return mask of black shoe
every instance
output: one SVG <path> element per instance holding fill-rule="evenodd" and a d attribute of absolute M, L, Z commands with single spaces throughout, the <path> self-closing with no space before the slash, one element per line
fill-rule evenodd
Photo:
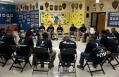
<path fill-rule="evenodd" d="M 83 66 L 79 65 L 76 66 L 81 69 L 83 68 Z"/>
<path fill-rule="evenodd" d="M 52 66 L 49 65 L 49 68 L 55 67 L 53 66 L 55 65 L 50 65 Z"/>
<path fill-rule="evenodd" d="M 41 68 L 44 68 L 44 64 L 41 64 Z"/>
<path fill-rule="evenodd" d="M 95 69 L 97 66 L 97 64 L 92 63 L 92 65 Z"/>
<path fill-rule="evenodd" d="M 15 60 L 14 64 L 15 63 L 16 64 L 24 62 L 20 60 L 19 60 Z"/>

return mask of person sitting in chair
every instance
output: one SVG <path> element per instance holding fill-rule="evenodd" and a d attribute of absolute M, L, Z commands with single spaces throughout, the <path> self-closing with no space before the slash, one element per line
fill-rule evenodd
<path fill-rule="evenodd" d="M 61 26 L 60 24 L 57 28 L 57 38 L 58 36 L 58 35 L 62 35 L 62 39 L 64 36 L 64 32 L 63 34 L 64 31 L 62 27 Z"/>
<path fill-rule="evenodd" d="M 20 56 L 29 56 L 30 58 L 30 53 L 31 51 L 29 50 L 34 49 L 34 45 L 32 37 L 32 33 L 31 32 L 27 32 L 25 35 L 25 37 L 20 38 L 19 42 L 17 43 L 20 45 L 26 45 L 26 47 L 21 47 L 21 49 L 24 53 L 24 54 L 17 52 L 17 55 Z M 15 59 L 15 63 L 21 63 L 23 62 L 17 59 Z"/>
<path fill-rule="evenodd" d="M 81 24 L 83 25 L 79 28 L 79 31 L 77 35 L 77 40 L 80 40 L 81 36 L 83 37 L 85 32 L 87 31 L 87 27 L 86 29 L 85 24 Z"/>
<path fill-rule="evenodd" d="M 44 23 L 41 23 L 41 25 L 38 30 L 38 31 L 40 35 L 40 39 L 42 39 L 42 33 L 46 31 L 45 30 Z"/>
<path fill-rule="evenodd" d="M 18 33 L 18 34 L 20 38 L 25 37 L 25 31 L 22 26 L 22 24 L 19 24 Z"/>
<path fill-rule="evenodd" d="M 54 62 L 56 54 L 56 53 L 57 52 L 53 51 L 52 47 L 52 43 L 49 39 L 48 41 L 48 33 L 45 32 L 42 34 L 43 38 L 44 39 L 39 39 L 36 44 L 37 47 L 47 48 L 49 51 L 50 59 L 51 57 L 50 66 L 48 67 L 54 67 Z M 42 69 L 44 66 L 44 64 L 41 64 Z M 44 55 L 40 56 L 43 57 L 44 57 Z"/>
<path fill-rule="evenodd" d="M 98 43 L 97 44 L 95 40 L 96 36 L 94 35 L 90 35 L 89 37 L 89 41 L 86 45 L 85 51 L 81 53 L 79 63 L 81 65 L 77 65 L 78 68 L 83 68 L 84 62 L 84 58 L 88 58 L 90 55 L 90 54 L 97 45 Z"/>
<path fill-rule="evenodd" d="M 54 39 L 55 37 L 54 28 L 52 24 L 47 28 L 48 35 L 48 39 Z"/>
<path fill-rule="evenodd" d="M 1 28 L 0 31 L 0 39 L 5 33 L 6 35 L 6 31 L 5 28 Z"/>
<path fill-rule="evenodd" d="M 94 28 L 93 28 L 90 26 L 88 26 L 87 29 L 86 33 L 85 33 L 83 38 L 81 39 L 83 39 L 82 42 L 85 43 L 87 38 L 87 36 L 89 36 L 91 34 L 95 34 L 95 32 Z"/>
<path fill-rule="evenodd" d="M 7 34 L 3 34 L 1 38 L 1 41 L 5 42 L 4 43 L 0 45 L 5 49 L 5 53 L 7 53 L 6 58 L 7 59 L 9 59 L 13 53 L 14 51 L 11 50 L 10 45 L 16 45 L 15 41 L 14 40 L 13 34 L 14 34 L 12 30 L 10 28 L 7 32 Z M 5 30 L 5 32 L 6 32 L 6 31 Z"/>
<path fill-rule="evenodd" d="M 119 33 L 115 30 L 117 29 L 113 28 L 111 30 L 112 34 L 116 37 L 117 40 L 119 40 Z"/>
<path fill-rule="evenodd" d="M 107 31 L 106 30 L 102 30 L 101 33 L 101 38 L 100 42 L 101 46 L 105 47 L 105 49 L 106 47 L 108 51 L 107 54 L 109 54 L 114 51 L 117 47 L 116 43 L 114 39 L 115 38 L 109 35 L 107 35 Z"/>
<path fill-rule="evenodd" d="M 28 30 L 27 32 L 31 32 L 33 36 L 37 36 L 39 40 L 39 35 L 36 31 L 34 27 L 34 24 L 32 24 Z"/>
<path fill-rule="evenodd" d="M 74 25 L 73 23 L 72 25 L 69 30 L 70 30 L 69 35 L 70 39 L 72 34 L 73 35 L 74 35 L 75 40 L 76 38 L 76 33 L 77 29 Z"/>
<path fill-rule="evenodd" d="M 68 36 L 65 36 L 63 41 L 61 41 L 59 45 L 60 53 L 61 53 L 63 49 L 70 49 L 68 48 L 72 49 L 76 49 L 77 47 L 76 42 L 75 42 L 71 40 L 70 40 Z M 59 59 L 61 56 L 62 60 L 64 59 L 66 61 L 70 60 L 75 57 L 73 56 L 75 55 L 62 55 L 58 54 Z M 70 64 L 68 62 L 67 65 L 69 66 L 65 67 L 63 65 L 63 70 L 66 71 L 64 70 L 68 71 L 70 66 Z M 61 64 L 64 65 L 65 65 L 65 64 Z"/>

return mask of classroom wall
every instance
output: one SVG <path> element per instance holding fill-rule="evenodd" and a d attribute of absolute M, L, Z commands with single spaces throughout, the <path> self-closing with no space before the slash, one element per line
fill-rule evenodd
<path fill-rule="evenodd" d="M 47 2 L 51 5 L 62 5 L 62 3 L 66 3 L 67 5 L 66 9 L 62 9 L 61 11 L 57 10 L 59 11 L 53 11 L 55 10 L 51 11 L 49 9 L 49 12 L 66 12 L 71 13 L 72 11 L 71 4 L 73 3 L 69 2 L 63 2 L 59 1 L 61 2 L 49 1 Z M 24 6 L 25 5 L 31 5 L 29 4 L 35 5 L 37 1 L 39 5 L 38 7 L 39 11 L 39 17 L 40 15 L 40 13 L 45 11 L 46 9 L 44 4 L 46 4 L 44 3 L 48 1 L 42 1 L 38 0 L 40 1 L 35 0 L 30 2 L 29 2 L 17 5 L 17 7 L 20 7 L 20 5 Z M 76 3 L 80 4 L 81 2 L 83 5 L 83 6 L 81 10 L 79 9 L 78 8 L 78 12 L 85 12 L 84 8 L 85 10 L 85 0 L 81 1 L 75 2 L 72 2 L 76 4 Z M 64 27 L 64 32 L 67 33 L 69 32 L 70 24 L 68 25 L 62 25 L 63 29 Z M 43 5 L 44 6 L 44 10 L 40 10 L 40 5 Z M 55 30 L 55 32 L 58 25 L 54 25 Z M 45 25 L 46 29 L 49 25 Z M 24 11 L 22 9 L 19 11 Z M 40 22 L 40 18 L 39 19 L 39 24 Z M 79 27 L 79 26 L 78 25 L 78 27 Z"/>
<path fill-rule="evenodd" d="M 40 13 L 45 11 L 46 9 L 44 4 L 46 4 L 44 3 L 48 1 L 40 1 L 33 0 L 33 1 L 22 4 L 23 7 L 26 3 L 26 5 L 31 5 L 29 4 L 35 5 L 37 1 L 38 3 L 39 7 L 38 5 L 39 13 L 39 17 L 40 15 Z M 49 1 L 48 0 L 49 5 L 56 5 L 54 4 L 58 5 L 62 5 L 64 3 L 68 4 L 67 5 L 66 9 L 62 9 L 61 11 L 57 10 L 58 11 L 54 11 L 54 8 L 53 11 L 48 10 L 50 11 L 47 12 L 69 12 L 70 14 L 71 8 L 70 3 L 62 2 Z M 63 25 L 61 26 L 65 29 L 64 30 L 65 33 L 69 32 L 69 29 L 70 25 Z M 40 5 L 43 5 L 44 6 L 44 10 L 40 10 Z M 58 25 L 54 25 L 55 30 L 55 32 Z M 18 5 L 16 6 L 19 7 L 20 7 L 21 4 L 20 4 Z M 46 29 L 49 25 L 45 25 Z M 40 23 L 40 18 L 39 19 L 39 23 Z M 21 11 L 23 11 L 22 8 Z M 41 25 L 39 25 L 39 26 L 40 26 Z"/>
<path fill-rule="evenodd" d="M 112 2 L 115 0 L 100 0 L 100 3 L 94 3 L 96 2 L 94 1 L 88 1 L 86 4 L 87 7 L 89 4 L 90 8 L 90 11 L 88 12 L 90 15 L 90 17 L 88 18 L 86 18 L 85 24 L 89 25 L 87 24 L 91 25 L 89 24 L 91 23 L 87 22 L 91 20 L 91 12 L 106 12 L 105 26 L 105 29 L 111 29 L 113 27 L 108 27 L 107 23 L 108 19 L 108 12 L 117 12 L 118 10 L 118 6 L 117 9 L 113 9 L 112 4 Z M 102 9 L 102 11 L 100 11 L 100 9 L 99 4 L 101 3 L 105 4 L 104 5 Z M 96 11 L 92 11 L 92 7 L 93 8 L 96 8 Z M 115 28 L 119 31 L 119 27 Z M 96 4 L 96 6 L 94 7 L 93 4 Z"/>
<path fill-rule="evenodd" d="M 112 2 L 115 0 L 100 0 L 100 3 L 96 3 L 95 2 L 95 0 L 93 1 L 82 0 L 84 1 L 72 2 L 61 2 L 49 1 L 47 2 L 51 5 L 56 5 L 54 4 L 59 5 L 63 4 L 61 3 L 66 3 L 67 5 L 66 9 L 61 11 L 53 11 L 55 10 L 51 11 L 49 9 L 49 12 L 67 12 L 71 13 L 72 11 L 71 4 L 73 3 L 77 4 L 76 3 L 80 4 L 81 2 L 83 5 L 83 6 L 81 10 L 79 9 L 78 8 L 78 12 L 84 12 L 84 23 L 86 26 L 91 25 L 91 13 L 94 12 L 106 12 L 105 26 L 106 30 L 107 28 L 110 29 L 111 29 L 111 27 L 107 27 L 108 13 L 109 12 L 114 12 L 119 10 L 117 9 L 113 9 L 112 6 Z M 39 14 L 44 11 L 45 11 L 45 8 L 46 10 L 44 3 L 47 1 L 36 1 L 39 3 L 39 7 L 38 5 L 39 9 L 40 9 L 40 5 L 43 5 L 44 6 L 44 10 L 40 10 L 39 11 L 40 13 Z M 65 31 L 65 33 L 69 32 L 69 30 L 70 24 L 68 25 L 62 25 Z M 28 5 L 32 4 L 33 5 L 34 4 L 35 6 L 36 0 L 22 4 L 23 7 L 25 4 Z M 102 9 L 102 11 L 100 11 L 100 9 L 99 4 L 101 3 L 105 4 L 104 5 Z M 86 18 L 86 13 L 89 13 L 89 18 Z M 89 11 L 85 10 L 87 9 L 87 6 L 89 6 Z M 95 8 L 96 8 L 96 11 L 92 11 L 93 8 Z M 54 25 L 55 30 L 57 27 L 57 25 Z M 49 25 L 45 25 L 46 29 Z M 17 5 L 19 8 L 21 4 L 18 4 L 20 5 Z M 97 5 L 94 7 L 93 4 L 95 4 Z M 39 18 L 39 22 L 40 24 L 40 20 Z M 116 29 L 119 30 L 119 28 Z"/>
<path fill-rule="evenodd" d="M 13 17 L 11 17 L 11 23 L 16 23 L 16 5 L 4 4 L 0 4 L 0 24 L 5 24 L 6 19 L 7 21 L 7 16 L 6 16 L 8 13 L 9 17 L 12 13 Z M 4 14 L 5 16 L 6 17 L 3 16 Z M 7 8 L 8 8 L 8 9 L 7 10 Z"/>

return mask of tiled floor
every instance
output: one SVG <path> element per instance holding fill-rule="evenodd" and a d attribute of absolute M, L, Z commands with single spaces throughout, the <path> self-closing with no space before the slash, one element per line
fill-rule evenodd
<path fill-rule="evenodd" d="M 54 65 L 56 66 L 49 71 L 49 75 L 47 76 L 47 73 L 45 73 L 35 72 L 33 76 L 32 73 L 32 68 L 28 65 L 27 64 L 23 72 L 21 74 L 19 69 L 14 68 L 11 70 L 9 70 L 9 69 L 11 65 L 12 61 L 9 61 L 6 65 L 5 67 L 1 67 L 2 65 L 0 64 L 0 77 L 60 77 L 59 75 L 58 68 L 58 61 L 59 63 L 58 57 L 56 57 L 55 63 Z M 111 66 L 107 63 L 105 63 L 103 67 L 105 71 L 106 74 L 101 73 L 103 72 L 98 72 L 93 74 L 94 76 L 95 77 L 119 77 L 119 66 L 116 67 L 116 70 L 113 70 Z M 78 68 L 76 69 L 77 73 L 77 77 L 91 77 L 91 76 L 89 72 L 87 72 L 87 68 L 86 66 L 85 70 L 78 69 Z M 82 43 L 78 41 L 76 42 L 77 44 L 78 56 L 76 65 L 78 64 L 80 55 L 80 52 L 83 52 L 85 48 L 86 43 L 85 45 L 85 43 Z M 57 51 L 57 55 L 59 53 L 58 46 L 59 46 L 59 42 L 62 40 L 57 40 L 59 41 L 52 41 L 53 47 L 54 50 Z M 70 74 L 66 75 L 61 76 L 63 77 L 74 77 L 74 76 L 73 74 Z M 32 61 L 32 57 L 31 56 L 30 61 Z M 47 69 L 46 65 L 44 68 L 45 69 Z M 40 65 L 39 68 L 40 70 Z M 113 63 L 115 63 L 114 61 Z M 70 70 L 72 70 L 71 68 Z"/>

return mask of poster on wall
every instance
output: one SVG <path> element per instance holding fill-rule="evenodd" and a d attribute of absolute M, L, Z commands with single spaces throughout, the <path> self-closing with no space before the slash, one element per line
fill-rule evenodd
<path fill-rule="evenodd" d="M 108 15 L 108 23 L 107 21 L 108 26 L 113 27 L 119 27 L 119 12 L 109 12 Z"/>
<path fill-rule="evenodd" d="M 61 25 L 65 24 L 69 24 L 69 13 L 65 13 L 55 12 L 44 12 L 40 14 L 41 21 L 39 22 L 46 24 L 63 24 Z"/>
<path fill-rule="evenodd" d="M 2 14 L 2 17 L 5 17 L 5 14 Z"/>
<path fill-rule="evenodd" d="M 82 26 L 80 25 L 84 24 L 84 13 L 82 12 L 78 12 L 76 13 L 71 13 L 70 16 L 70 24 L 74 24 L 76 26 Z"/>
<path fill-rule="evenodd" d="M 10 17 L 13 17 L 13 14 L 10 14 Z"/>
<path fill-rule="evenodd" d="M 6 17 L 9 17 L 9 14 L 6 14 Z"/>

